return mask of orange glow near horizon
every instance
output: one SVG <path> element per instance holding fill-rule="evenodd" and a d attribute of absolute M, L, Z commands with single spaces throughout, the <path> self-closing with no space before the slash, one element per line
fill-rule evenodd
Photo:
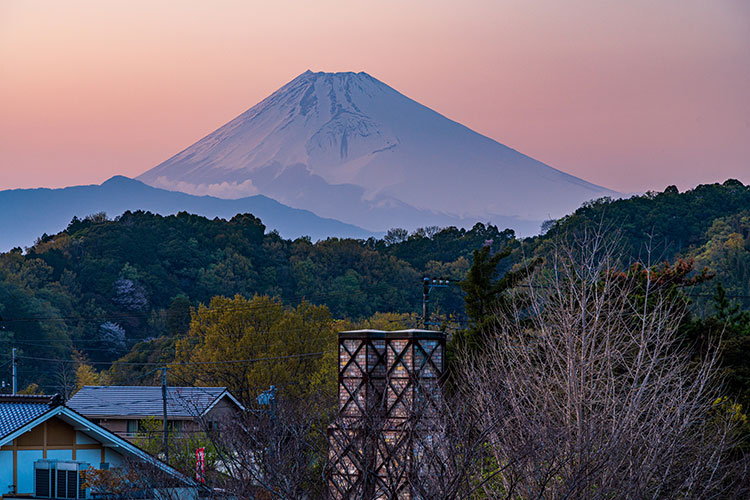
<path fill-rule="evenodd" d="M 732 177 L 750 184 L 750 5 L 742 0 L 661 2 L 604 0 L 474 1 L 355 2 L 338 0 L 256 2 L 234 1 L 195 2 L 111 1 L 24 2 L 8 0 L 0 4 L 0 189 L 99 183 L 116 174 L 133 177 L 160 163 L 245 110 L 303 71 L 365 71 L 406 95 L 475 130 L 568 173 L 622 192 L 660 190 L 672 183 L 683 189 Z"/>

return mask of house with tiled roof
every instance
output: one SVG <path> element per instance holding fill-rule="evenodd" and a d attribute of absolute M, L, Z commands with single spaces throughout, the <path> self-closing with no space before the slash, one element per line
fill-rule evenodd
<path fill-rule="evenodd" d="M 104 427 L 124 438 L 132 438 L 138 435 L 139 427 L 143 420 L 150 418 L 163 420 L 164 402 L 162 387 L 158 386 L 85 386 L 67 402 L 68 406 Z M 167 387 L 166 392 L 167 420 L 169 427 L 175 434 L 216 429 L 225 421 L 235 418 L 238 412 L 245 410 L 239 401 L 224 387 Z"/>
<path fill-rule="evenodd" d="M 65 405 L 59 396 L 42 396 L 0 395 L 0 494 L 3 499 L 30 498 L 90 498 L 91 492 L 85 476 L 98 470 L 117 470 L 137 464 L 158 473 L 153 477 L 162 476 L 179 485 L 181 498 L 195 498 L 197 494 L 196 483 L 173 468 Z"/>

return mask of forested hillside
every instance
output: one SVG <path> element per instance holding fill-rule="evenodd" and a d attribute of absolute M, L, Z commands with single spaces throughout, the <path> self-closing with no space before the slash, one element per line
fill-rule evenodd
<path fill-rule="evenodd" d="M 621 201 L 604 199 L 588 203 L 574 213 L 547 225 L 545 235 L 522 241 L 492 225 L 477 224 L 470 230 L 451 228 L 424 228 L 410 234 L 404 230 L 392 229 L 383 239 L 353 240 L 331 239 L 314 243 L 305 238 L 286 241 L 251 214 L 241 214 L 229 220 L 208 218 L 182 213 L 166 217 L 146 212 L 127 212 L 110 220 L 104 213 L 74 219 L 63 233 L 42 236 L 32 248 L 0 253 L 0 365 L 8 360 L 11 347 L 18 347 L 21 387 L 33 382 L 49 393 L 74 379 L 78 360 L 87 360 L 99 368 L 129 353 L 128 360 L 174 360 L 175 341 L 187 333 L 192 309 L 217 297 L 265 295 L 278 298 L 286 307 L 295 307 L 304 301 L 328 307 L 332 318 L 363 322 L 377 313 L 408 313 L 415 327 L 421 310 L 423 276 L 462 280 L 471 264 L 473 250 L 489 244 L 493 251 L 511 247 L 511 258 L 501 260 L 501 274 L 524 256 L 545 256 L 557 237 L 593 226 L 620 233 L 623 246 L 632 258 L 644 257 L 650 245 L 652 262 L 693 258 L 695 270 L 706 267 L 715 277 L 687 291 L 699 318 L 717 312 L 712 299 L 717 282 L 722 282 L 727 302 L 747 311 L 750 301 L 750 187 L 732 180 L 679 193 L 674 187 Z M 431 292 L 431 311 L 453 316 L 459 326 L 466 324 L 461 288 L 453 286 Z M 0 380 L 10 378 L 4 368 Z"/>
<path fill-rule="evenodd" d="M 618 200 L 605 198 L 585 204 L 574 213 L 548 225 L 546 234 L 534 240 L 532 244 L 535 253 L 542 254 L 556 236 L 578 231 L 585 226 L 601 228 L 606 231 L 619 233 L 625 254 L 634 259 L 649 260 L 655 264 L 662 261 L 674 262 L 677 258 L 694 259 L 696 269 L 706 267 L 717 276 L 693 290 L 693 294 L 710 294 L 720 280 L 729 296 L 745 301 L 745 307 L 750 306 L 746 296 L 750 295 L 750 188 L 735 180 L 728 180 L 722 184 L 699 185 L 694 189 L 680 194 L 675 186 L 667 187 L 664 192 L 650 192 L 644 195 Z"/>

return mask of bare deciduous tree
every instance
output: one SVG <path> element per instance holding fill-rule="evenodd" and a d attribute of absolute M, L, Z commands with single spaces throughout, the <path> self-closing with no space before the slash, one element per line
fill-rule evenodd
<path fill-rule="evenodd" d="M 206 497 L 209 492 L 198 487 L 197 483 L 193 483 L 189 477 L 178 477 L 154 463 L 147 463 L 140 459 L 132 457 L 123 457 L 123 462 L 120 467 L 104 470 L 92 468 L 88 469 L 85 474 L 85 484 L 90 490 L 93 497 L 108 500 L 196 500 L 200 497 Z"/>
<path fill-rule="evenodd" d="M 220 473 L 217 485 L 239 498 L 298 499 L 311 499 L 324 497 L 325 485 L 323 471 L 327 449 L 325 431 L 327 424 L 332 418 L 331 414 L 320 410 L 313 401 L 297 401 L 292 403 L 280 398 L 272 416 L 266 411 L 253 410 L 245 412 L 238 418 L 220 423 L 219 430 L 208 433 L 219 454 Z"/>
<path fill-rule="evenodd" d="M 499 423 L 495 416 L 475 412 L 463 399 L 463 395 L 441 392 L 430 404 L 418 406 L 414 415 L 415 424 L 409 438 L 409 446 L 414 456 L 414 466 L 409 471 L 409 482 L 412 498 L 428 500 L 460 500 L 470 498 L 498 473 L 498 467 L 488 467 L 488 451 L 492 438 L 497 435 L 496 427 Z"/>
<path fill-rule="evenodd" d="M 57 388 L 66 402 L 76 390 L 76 368 L 73 364 L 65 362 L 60 362 L 55 375 L 55 380 L 57 383 Z"/>
<path fill-rule="evenodd" d="M 484 355 L 463 358 L 460 371 L 462 400 L 478 415 L 494 423 L 486 446 L 498 473 L 482 487 L 488 498 L 598 499 L 603 498 L 728 498 L 742 494 L 735 480 L 742 477 L 728 460 L 733 442 L 733 417 L 720 405 L 720 384 L 715 375 L 716 354 L 715 349 L 698 364 L 691 363 L 686 347 L 677 336 L 677 327 L 684 314 L 684 303 L 657 287 L 647 265 L 638 276 L 613 271 L 618 268 L 616 245 L 597 234 L 587 233 L 568 244 L 559 244 L 546 269 L 536 272 L 529 289 L 530 303 L 499 317 L 503 319 L 485 347 Z"/>

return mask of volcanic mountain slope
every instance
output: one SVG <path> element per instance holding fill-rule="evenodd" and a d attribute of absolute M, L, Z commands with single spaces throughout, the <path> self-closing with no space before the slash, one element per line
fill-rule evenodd
<path fill-rule="evenodd" d="M 539 162 L 451 120 L 405 96 L 366 73 L 313 73 L 308 70 L 244 113 L 175 156 L 137 178 L 156 187 L 229 198 L 261 193 L 288 205 L 375 230 L 433 224 L 442 225 L 489 221 L 505 226 L 538 227 L 539 221 L 574 211 L 583 201 L 618 194 L 587 182 Z"/>

